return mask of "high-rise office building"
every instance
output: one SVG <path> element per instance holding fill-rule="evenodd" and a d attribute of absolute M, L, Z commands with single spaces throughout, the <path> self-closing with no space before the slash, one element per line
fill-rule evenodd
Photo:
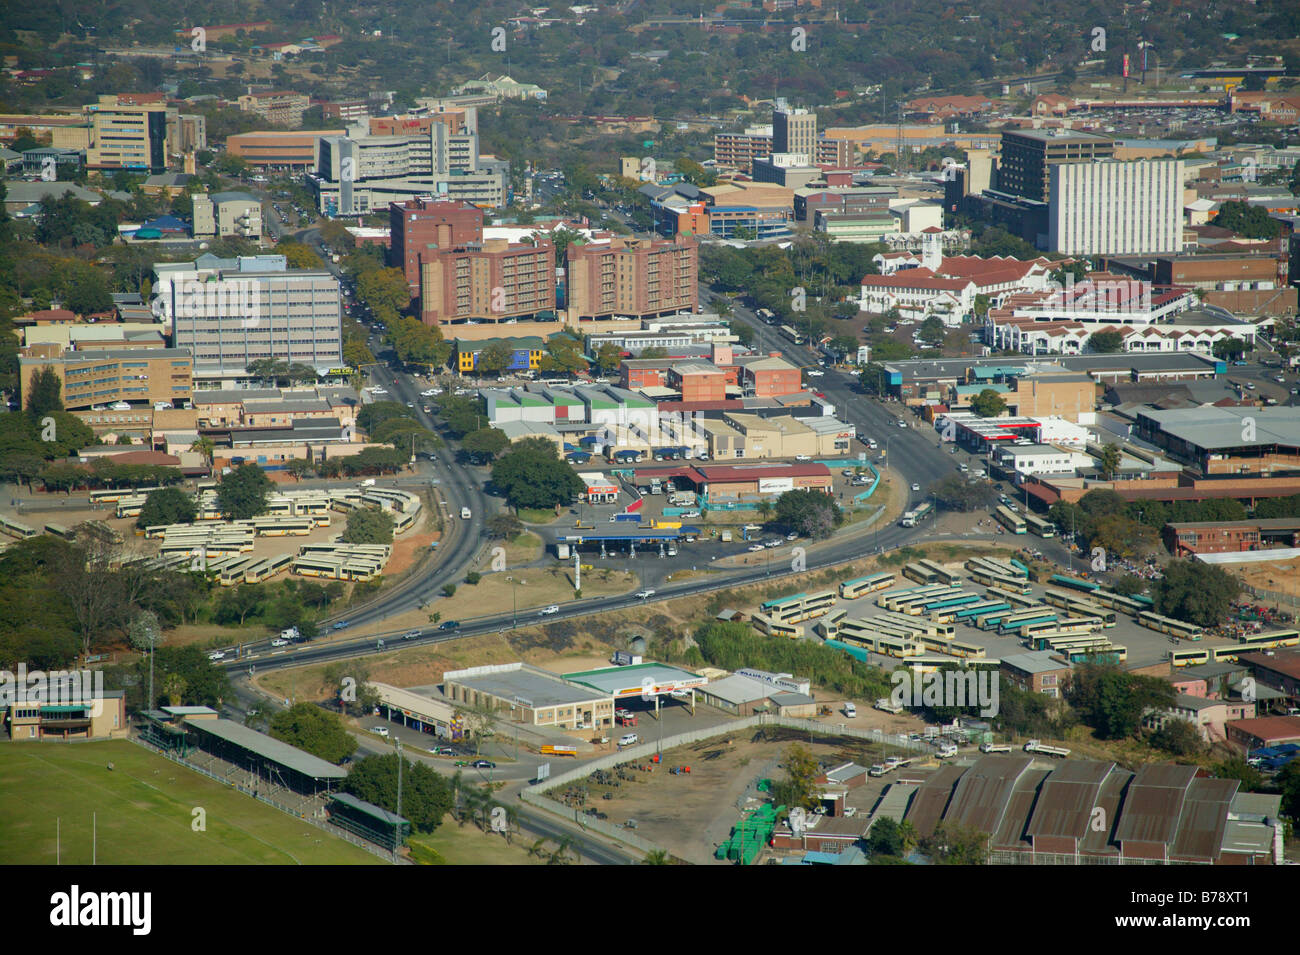
<path fill-rule="evenodd" d="M 1056 164 L 1050 170 L 1048 251 L 1077 255 L 1139 255 L 1182 251 L 1182 186 L 1183 164 L 1181 160 L 1147 160 L 1125 161 L 1108 160 L 1102 161 Z"/>
<path fill-rule="evenodd" d="M 785 105 L 783 101 L 778 101 L 777 107 L 773 112 L 773 128 L 772 153 L 791 153 L 806 156 L 805 164 L 812 164 L 817 156 L 817 115 L 803 108 L 791 108 Z"/>
<path fill-rule="evenodd" d="M 1006 131 L 1002 133 L 997 188 L 999 192 L 1041 202 L 1048 200 L 1051 167 L 1063 163 L 1074 163 L 1114 157 L 1114 140 L 1096 134 L 1064 129 Z"/>
<path fill-rule="evenodd" d="M 435 250 L 446 250 L 482 241 L 484 218 L 484 211 L 466 202 L 428 197 L 421 197 L 402 203 L 394 202 L 389 206 L 390 226 L 390 241 L 389 264 L 404 271 L 412 296 L 420 294 L 421 256 Z"/>
<path fill-rule="evenodd" d="M 225 260 L 207 254 L 191 263 L 157 263 L 151 308 L 163 323 L 171 326 L 174 347 L 189 349 L 194 357 L 194 379 L 236 380 L 247 377 L 247 367 L 256 360 L 268 358 L 309 365 L 323 374 L 342 366 L 341 337 L 342 296 L 338 281 L 330 271 L 289 269 L 283 255 L 262 255 Z"/>

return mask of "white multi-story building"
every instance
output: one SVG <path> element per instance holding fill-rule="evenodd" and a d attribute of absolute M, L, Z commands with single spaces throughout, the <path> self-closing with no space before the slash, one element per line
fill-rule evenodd
<path fill-rule="evenodd" d="M 1182 249 L 1182 191 L 1183 163 L 1178 160 L 1151 160 L 1119 161 L 1107 159 L 1088 162 L 1063 163 L 1050 166 L 1048 251 L 1077 255 L 1135 255 L 1176 252 Z"/>
<path fill-rule="evenodd" d="M 508 162 L 479 155 L 476 123 L 472 120 L 461 132 L 452 132 L 447 124 L 433 122 L 427 130 L 403 136 L 373 136 L 354 131 L 344 136 L 321 137 L 316 171 L 307 179 L 316 194 L 319 210 L 326 215 L 359 215 L 387 209 L 390 203 L 431 195 L 470 202 L 481 207 L 497 207 L 507 204 L 509 187 Z"/>
<path fill-rule="evenodd" d="M 174 347 L 189 349 L 194 357 L 194 380 L 239 382 L 248 378 L 247 367 L 256 360 L 271 358 L 311 366 L 321 375 L 342 374 L 341 331 L 342 299 L 338 280 L 327 270 L 293 270 L 282 255 L 264 255 L 226 259 L 206 254 L 192 263 L 156 263 L 151 309 L 161 322 L 171 326 Z"/>

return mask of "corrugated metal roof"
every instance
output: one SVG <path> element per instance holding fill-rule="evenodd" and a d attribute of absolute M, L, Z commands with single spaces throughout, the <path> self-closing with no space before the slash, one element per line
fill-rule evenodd
<path fill-rule="evenodd" d="M 987 755 L 982 757 L 964 773 L 956 787 L 950 804 L 944 815 L 944 822 L 954 822 L 992 835 L 998 830 L 1012 792 L 1020 778 L 1032 764 L 1032 758 L 1024 755 Z"/>
<path fill-rule="evenodd" d="M 1173 765 L 1149 765 L 1142 768 L 1132 782 L 1124 799 L 1116 837 L 1121 842 L 1130 841 L 1172 844 L 1177 832 L 1180 817 L 1190 783 L 1195 778 L 1196 768 Z"/>
<path fill-rule="evenodd" d="M 1186 801 L 1178 822 L 1178 830 L 1171 853 L 1174 858 L 1200 861 L 1214 861 L 1219 856 L 1227 824 L 1228 808 L 1239 785 L 1239 780 L 1198 778 L 1193 780 L 1188 788 Z"/>
<path fill-rule="evenodd" d="M 919 835 L 924 836 L 931 835 L 942 818 L 953 794 L 953 789 L 963 774 L 963 768 L 946 764 L 917 789 L 906 815 L 906 820 L 912 823 Z"/>
<path fill-rule="evenodd" d="M 1114 767 L 1112 762 L 1083 760 L 1067 761 L 1048 776 L 1028 827 L 1028 833 L 1035 837 L 1064 837 L 1082 840 L 1086 834 L 1104 782 Z"/>
<path fill-rule="evenodd" d="M 314 779 L 340 779 L 347 776 L 347 772 L 335 765 L 288 744 L 227 719 L 193 721 L 187 724 L 191 729 L 207 733 Z"/>
<path fill-rule="evenodd" d="M 1041 786 L 1051 770 L 1031 768 L 1017 780 L 997 832 L 993 833 L 991 844 L 995 849 L 1029 849 L 1028 824 L 1037 802 L 1040 798 Z"/>

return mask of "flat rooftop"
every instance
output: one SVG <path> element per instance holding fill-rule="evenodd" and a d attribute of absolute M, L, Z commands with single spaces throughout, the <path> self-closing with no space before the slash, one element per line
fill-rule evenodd
<path fill-rule="evenodd" d="M 531 665 L 520 663 L 478 667 L 444 673 L 444 680 L 497 698 L 526 700 L 532 708 L 584 703 L 610 695 L 580 686 Z"/>
<path fill-rule="evenodd" d="M 671 689 L 678 685 L 704 686 L 708 683 L 707 679 L 687 670 L 663 663 L 644 663 L 639 665 L 622 667 L 611 667 L 565 674 L 565 680 L 593 688 L 606 695 L 623 696 L 639 694 L 646 688 L 653 686 L 658 690 Z"/>

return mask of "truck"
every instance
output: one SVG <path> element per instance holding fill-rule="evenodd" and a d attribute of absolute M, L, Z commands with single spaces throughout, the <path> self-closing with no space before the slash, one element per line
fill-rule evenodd
<path fill-rule="evenodd" d="M 933 504 L 927 501 L 919 505 L 914 509 L 905 512 L 900 521 L 900 526 L 907 527 L 915 527 L 923 520 L 931 514 L 933 510 Z"/>
<path fill-rule="evenodd" d="M 611 516 L 610 521 L 613 522 L 628 522 L 626 521 L 637 522 L 640 520 L 641 515 L 635 512 L 620 512 Z"/>
<path fill-rule="evenodd" d="M 299 641 L 301 637 L 299 629 L 295 626 L 285 629 L 280 632 L 280 639 L 295 642 Z"/>
<path fill-rule="evenodd" d="M 873 708 L 892 714 L 897 714 L 903 712 L 903 707 L 889 698 L 881 698 L 876 701 Z"/>
<path fill-rule="evenodd" d="M 958 753 L 958 747 L 950 743 L 944 743 L 939 748 L 936 754 L 936 758 L 945 759 L 955 757 Z"/>
<path fill-rule="evenodd" d="M 544 744 L 540 749 L 541 755 L 548 756 L 563 756 L 576 758 L 578 754 L 576 747 L 563 745 Z"/>
<path fill-rule="evenodd" d="M 733 539 L 733 535 L 731 529 L 723 529 L 720 534 L 720 540 L 724 543 L 730 543 Z"/>
<path fill-rule="evenodd" d="M 696 502 L 696 495 L 694 491 L 686 490 L 674 490 L 668 496 L 668 504 L 675 506 L 693 506 Z"/>
<path fill-rule="evenodd" d="M 461 519 L 467 520 L 471 518 L 471 509 L 468 507 L 462 507 L 460 513 Z"/>
<path fill-rule="evenodd" d="M 1012 748 L 1009 744 L 982 743 L 979 748 L 981 752 L 986 754 L 999 753 L 1010 753 Z"/>
<path fill-rule="evenodd" d="M 1035 753 L 1057 758 L 1064 758 L 1069 756 L 1071 751 L 1066 748 L 1050 746 L 1042 744 L 1040 740 L 1032 739 L 1025 744 L 1023 748 L 1025 752 Z"/>

